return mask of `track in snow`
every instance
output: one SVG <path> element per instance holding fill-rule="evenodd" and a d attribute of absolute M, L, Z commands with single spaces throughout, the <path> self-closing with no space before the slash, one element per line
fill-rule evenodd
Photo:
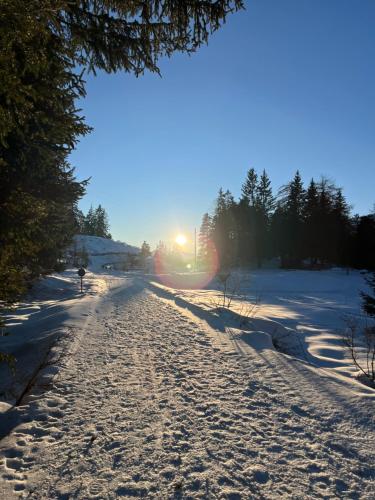
<path fill-rule="evenodd" d="M 374 459 L 373 434 L 368 442 L 362 438 L 360 421 L 352 419 L 350 410 L 335 404 L 335 399 L 322 391 L 284 356 L 271 351 L 235 350 L 206 325 L 185 315 L 149 290 L 141 281 L 134 280 L 128 287 L 109 295 L 102 301 L 81 337 L 80 345 L 70 360 L 64 361 L 53 386 L 40 395 L 35 390 L 14 413 L 20 422 L 0 444 L 0 497 L 46 499 L 142 497 L 167 499 L 172 498 L 237 499 L 260 498 L 374 498 Z"/>

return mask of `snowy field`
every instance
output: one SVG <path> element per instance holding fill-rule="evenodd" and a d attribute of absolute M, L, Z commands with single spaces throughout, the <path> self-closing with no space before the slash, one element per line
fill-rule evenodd
<path fill-rule="evenodd" d="M 358 382 L 339 340 L 339 333 L 345 324 L 344 316 L 361 314 L 358 290 L 363 288 L 364 280 L 360 273 L 336 271 L 311 272 L 274 270 L 240 274 L 240 297 L 235 298 L 229 313 L 220 309 L 221 293 L 214 287 L 209 290 L 177 290 L 138 274 L 89 274 L 84 298 L 78 292 L 78 284 L 73 272 L 48 278 L 13 319 L 14 323 L 9 336 L 0 338 L 0 348 L 12 339 L 14 352 L 21 352 L 25 340 L 36 346 L 47 337 L 50 353 L 39 375 L 18 396 L 2 399 L 8 410 L 0 416 L 0 498 L 62 499 L 87 498 L 229 499 L 322 498 L 373 499 L 375 483 L 374 390 Z M 285 351 L 296 347 L 294 354 L 274 350 L 274 338 L 284 339 Z"/>
<path fill-rule="evenodd" d="M 361 309 L 360 291 L 367 290 L 364 275 L 358 271 L 338 269 L 319 271 L 295 271 L 271 269 L 248 272 L 234 272 L 227 282 L 227 297 L 231 299 L 230 310 L 232 314 L 219 313 L 221 321 L 226 320 L 226 330 L 239 339 L 243 333 L 241 330 L 242 318 L 248 318 L 246 332 L 255 332 L 257 339 L 270 337 L 281 350 L 313 365 L 321 369 L 322 376 L 333 376 L 344 382 L 350 383 L 351 389 L 364 395 L 373 396 L 373 392 L 355 380 L 359 374 L 358 370 L 354 367 L 343 341 L 343 334 L 351 321 L 362 327 L 364 319 Z M 179 300 L 198 307 L 207 312 L 213 312 L 223 305 L 223 285 L 216 279 L 203 290 L 178 289 L 162 285 L 166 280 L 162 278 L 152 282 L 156 285 L 173 294 Z M 255 343 L 255 334 L 249 342 Z"/>

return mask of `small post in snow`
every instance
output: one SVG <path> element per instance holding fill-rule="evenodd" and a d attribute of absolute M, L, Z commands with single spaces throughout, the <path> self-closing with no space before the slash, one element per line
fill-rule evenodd
<path fill-rule="evenodd" d="M 80 280 L 81 293 L 83 293 L 83 277 L 85 274 L 85 269 L 81 266 L 77 272 L 78 276 L 79 274 Z"/>

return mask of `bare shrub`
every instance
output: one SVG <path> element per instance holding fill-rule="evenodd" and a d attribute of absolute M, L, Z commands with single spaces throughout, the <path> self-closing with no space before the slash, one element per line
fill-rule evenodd
<path fill-rule="evenodd" d="M 375 324 L 369 324 L 369 320 L 366 316 L 364 323 L 355 318 L 346 318 L 347 328 L 343 335 L 343 342 L 347 349 L 356 368 L 373 384 L 375 383 Z"/>
<path fill-rule="evenodd" d="M 238 299 L 235 312 L 239 317 L 239 327 L 242 328 L 247 325 L 255 317 L 260 301 L 260 296 L 258 295 L 250 298 L 246 293 L 242 293 L 242 287 L 243 281 L 240 274 L 226 270 L 221 272 L 217 276 L 217 280 L 219 284 L 219 296 L 209 298 L 212 309 L 217 311 L 230 310 L 233 305 L 232 303 L 234 299 Z"/>
<path fill-rule="evenodd" d="M 241 318 L 240 323 L 241 328 L 245 326 L 255 317 L 258 307 L 260 303 L 260 296 L 255 297 L 254 301 L 250 302 L 247 297 L 243 296 L 242 299 L 243 301 L 238 311 Z"/>
<path fill-rule="evenodd" d="M 222 270 L 217 276 L 221 293 L 221 301 L 219 298 L 219 307 L 230 309 L 233 299 L 239 293 L 241 286 L 241 280 L 239 275 L 231 272 L 230 270 Z"/>

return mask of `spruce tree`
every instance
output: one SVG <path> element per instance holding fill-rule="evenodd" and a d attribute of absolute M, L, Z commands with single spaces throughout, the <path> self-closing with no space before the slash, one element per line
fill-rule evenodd
<path fill-rule="evenodd" d="M 95 235 L 96 231 L 95 211 L 91 205 L 89 210 L 84 220 L 84 230 L 83 234 L 93 236 L 91 235 Z"/>
<path fill-rule="evenodd" d="M 96 210 L 94 215 L 95 225 L 95 235 L 101 237 L 111 239 L 111 236 L 109 232 L 109 227 L 108 216 L 104 208 L 99 204 L 99 205 Z"/>
<path fill-rule="evenodd" d="M 258 238 L 257 233 L 257 214 L 255 206 L 256 204 L 256 194 L 257 190 L 258 176 L 254 168 L 250 168 L 247 173 L 246 177 L 241 190 L 242 196 L 239 202 L 237 211 L 238 223 L 238 232 L 239 236 L 238 241 L 238 252 L 240 261 L 242 265 L 246 265 L 253 264 L 257 259 L 257 242 Z"/>
<path fill-rule="evenodd" d="M 198 267 L 203 270 L 206 270 L 210 263 L 209 261 L 211 252 L 211 241 L 212 223 L 211 218 L 207 212 L 203 216 L 201 225 L 198 237 L 198 256 L 197 254 Z"/>
<path fill-rule="evenodd" d="M 275 205 L 275 201 L 272 193 L 271 182 L 265 170 L 264 169 L 256 186 L 255 195 L 255 220 L 256 228 L 255 232 L 257 236 L 256 241 L 257 266 L 261 268 L 263 259 L 270 256 L 270 222 L 272 213 Z"/>
<path fill-rule="evenodd" d="M 141 248 L 140 256 L 141 264 L 144 267 L 142 268 L 146 268 L 146 264 L 147 260 L 151 255 L 150 245 L 145 241 L 143 241 Z"/>
<path fill-rule="evenodd" d="M 270 218 L 275 206 L 275 202 L 271 186 L 271 182 L 265 170 L 263 170 L 255 189 L 255 205 L 258 211 L 262 213 L 268 222 Z"/>
<path fill-rule="evenodd" d="M 319 208 L 319 196 L 317 187 L 314 179 L 311 179 L 309 186 L 306 193 L 306 198 L 303 217 L 304 221 L 304 228 L 303 232 L 304 236 L 303 240 L 304 244 L 303 256 L 310 259 L 311 267 L 317 264 L 319 253 L 319 241 L 320 237 L 319 230 L 319 216 L 318 212 Z"/>
<path fill-rule="evenodd" d="M 77 208 L 76 206 L 74 210 L 75 226 L 75 230 L 76 234 L 84 234 L 85 226 L 85 216 L 83 212 Z"/>
<path fill-rule="evenodd" d="M 349 266 L 351 259 L 351 249 L 353 237 L 353 227 L 350 218 L 350 208 L 344 196 L 341 188 L 339 188 L 334 195 L 333 198 L 332 214 L 333 224 L 334 256 L 336 264 L 342 266 Z"/>
<path fill-rule="evenodd" d="M 323 266 L 334 261 L 335 255 L 334 221 L 333 216 L 333 202 L 335 189 L 336 189 L 333 183 L 324 177 L 322 177 L 318 184 L 319 199 L 318 206 L 319 243 L 319 257 Z"/>
<path fill-rule="evenodd" d="M 191 53 L 208 40 L 210 34 L 220 28 L 229 13 L 244 7 L 241 0 L 196 1 L 174 0 L 113 1 L 109 0 L 46 0 L 40 1 L 2 0 L 0 11 L 0 286 L 0 307 L 18 299 L 35 277 L 56 268 L 66 247 L 77 230 L 75 211 L 78 201 L 84 194 L 87 181 L 78 182 L 68 159 L 80 136 L 90 132 L 74 103 L 85 95 L 84 72 L 100 69 L 110 72 L 122 70 L 138 75 L 147 70 L 159 72 L 158 61 L 160 57 L 169 56 L 175 51 Z"/>
<path fill-rule="evenodd" d="M 250 206 L 255 206 L 257 190 L 258 177 L 256 172 L 254 168 L 252 168 L 247 172 L 247 176 L 245 181 L 243 184 L 241 192 L 242 192 L 242 197 L 246 202 Z"/>
<path fill-rule="evenodd" d="M 212 219 L 212 235 L 219 257 L 220 265 L 224 268 L 228 268 L 232 266 L 236 263 L 238 255 L 238 231 L 236 217 L 235 215 L 237 206 L 232 195 L 228 190 L 225 192 L 220 188 L 218 195 L 214 215 Z"/>
<path fill-rule="evenodd" d="M 39 7 L 58 33 L 61 43 L 75 48 L 75 58 L 76 62 L 94 71 L 98 68 L 109 72 L 115 72 L 121 69 L 138 75 L 147 70 L 159 73 L 158 60 L 162 57 L 169 56 L 176 51 L 191 53 L 208 41 L 209 36 L 224 24 L 229 14 L 244 8 L 244 2 L 240 0 L 139 0 L 135 2 L 131 0 L 114 1 L 110 0 L 62 0 L 56 5 L 56 1 L 45 1 L 45 9 Z"/>
<path fill-rule="evenodd" d="M 372 277 L 367 278 L 367 282 L 372 291 L 372 292 L 369 293 L 361 292 L 363 302 L 362 304 L 364 312 L 370 316 L 375 317 L 375 273 L 374 273 L 370 276 Z"/>
<path fill-rule="evenodd" d="M 150 245 L 145 241 L 144 241 L 141 247 L 141 256 L 144 258 L 150 257 L 151 255 Z"/>
<path fill-rule="evenodd" d="M 52 260 L 42 261 L 46 255 L 59 256 L 75 231 L 74 207 L 85 191 L 85 183 L 77 181 L 67 160 L 79 137 L 89 132 L 75 105 L 75 101 L 85 96 L 84 72 L 102 69 L 108 72 L 124 70 L 138 75 L 146 69 L 158 72 L 158 59 L 175 51 L 192 52 L 208 40 L 209 35 L 224 23 L 228 14 L 243 7 L 243 3 L 237 0 L 201 1 L 192 2 L 161 0 L 113 2 L 109 0 L 91 0 L 83 2 L 79 0 L 44 1 L 2 0 L 0 12 L 0 214 L 2 223 L 0 230 L 0 300 L 10 300 L 26 289 L 29 279 L 51 268 Z"/>
<path fill-rule="evenodd" d="M 75 231 L 75 209 L 77 201 L 84 193 L 86 183 L 78 182 L 67 160 L 79 137 L 89 131 L 80 117 L 75 105 L 76 99 L 84 96 L 83 81 L 68 61 L 70 49 L 60 43 L 56 34 L 46 22 L 40 2 L 26 2 L 15 0 L 3 0 L 0 11 L 0 133 L 0 301 L 15 301 L 34 277 L 54 269 L 59 265 L 65 246 L 69 243 Z"/>
<path fill-rule="evenodd" d="M 372 213 L 368 215 L 359 217 L 360 216 L 355 217 L 354 242 L 354 252 L 353 259 L 355 267 L 360 269 L 375 270 L 375 217 Z"/>
<path fill-rule="evenodd" d="M 270 237 L 271 253 L 275 256 L 279 257 L 281 262 L 281 267 L 286 267 L 288 264 L 287 259 L 289 248 L 289 239 L 286 234 L 285 230 L 286 226 L 286 211 L 285 207 L 279 199 L 276 203 L 275 210 L 271 217 L 270 230 Z"/>
<path fill-rule="evenodd" d="M 303 221 L 305 198 L 305 192 L 299 171 L 297 171 L 292 181 L 280 190 L 280 197 L 275 216 L 274 226 L 276 226 L 280 239 L 279 247 L 282 253 L 282 262 L 284 266 L 300 267 L 303 256 Z"/>

